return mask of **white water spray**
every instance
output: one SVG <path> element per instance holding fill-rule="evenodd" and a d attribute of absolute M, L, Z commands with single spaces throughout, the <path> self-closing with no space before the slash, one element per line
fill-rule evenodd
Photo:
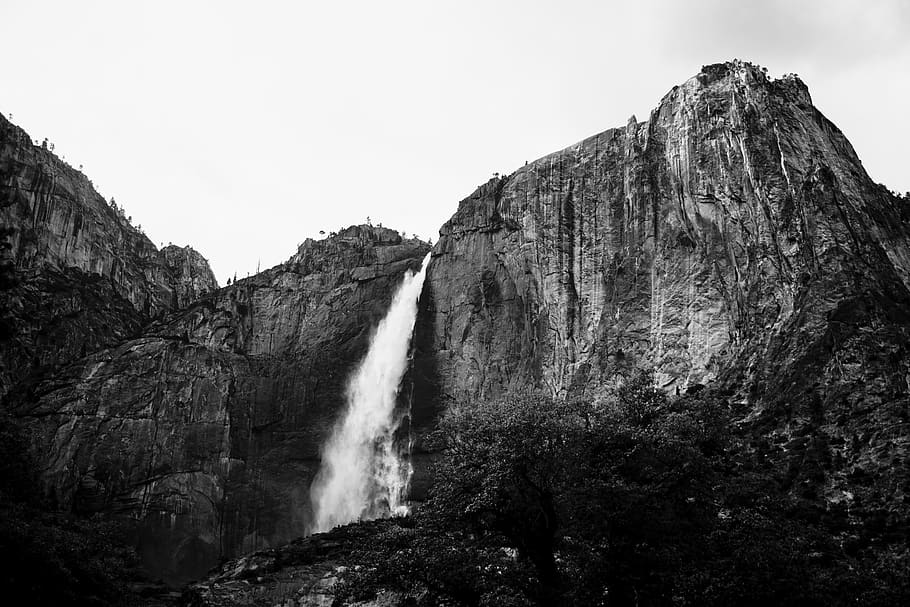
<path fill-rule="evenodd" d="M 350 522 L 407 514 L 409 509 L 406 500 L 413 469 L 408 459 L 410 444 L 403 453 L 394 436 L 407 412 L 395 411 L 400 383 L 407 368 L 410 343 L 416 319 L 417 304 L 431 254 L 427 254 L 418 273 L 407 272 L 386 314 L 372 336 L 368 352 L 347 385 L 347 408 L 344 416 L 323 448 L 321 467 L 311 488 L 310 495 L 314 513 L 312 532 L 322 532 Z"/>

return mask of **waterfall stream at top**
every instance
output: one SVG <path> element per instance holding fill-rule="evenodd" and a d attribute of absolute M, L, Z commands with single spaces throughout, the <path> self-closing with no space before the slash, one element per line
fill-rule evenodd
<path fill-rule="evenodd" d="M 314 516 L 310 531 L 323 532 L 348 522 L 408 514 L 407 499 L 412 471 L 409 456 L 410 445 L 402 446 L 396 443 L 396 433 L 408 412 L 396 408 L 401 381 L 409 363 L 409 350 L 417 312 L 417 306 L 430 258 L 428 252 L 418 273 L 408 271 L 393 298 L 391 305 L 372 336 L 367 353 L 347 384 L 347 408 L 323 448 L 321 467 L 311 487 L 310 495 Z"/>

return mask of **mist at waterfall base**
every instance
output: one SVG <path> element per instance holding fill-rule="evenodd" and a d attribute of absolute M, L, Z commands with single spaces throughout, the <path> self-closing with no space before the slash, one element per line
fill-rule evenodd
<path fill-rule="evenodd" d="M 428 252 L 418 273 L 408 271 L 394 296 L 388 311 L 375 330 L 366 355 L 347 385 L 347 409 L 323 448 L 321 467 L 311 487 L 310 496 L 314 517 L 309 532 L 318 533 L 355 521 L 408 514 L 407 496 L 413 470 L 409 459 L 410 445 L 396 440 L 397 431 L 409 411 L 397 407 L 400 384 L 408 365 L 411 339 L 416 319 L 418 302 L 430 257 Z"/>

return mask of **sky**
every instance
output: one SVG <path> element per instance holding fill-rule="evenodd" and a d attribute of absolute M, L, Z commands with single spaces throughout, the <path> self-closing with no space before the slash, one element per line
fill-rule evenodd
<path fill-rule="evenodd" d="M 668 90 L 699 72 L 701 65 L 739 58 L 768 67 L 772 76 L 795 72 L 807 83 L 816 106 L 848 136 L 873 179 L 899 192 L 910 190 L 907 162 L 910 131 L 910 2 L 903 0 L 770 0 L 504 1 L 486 0 L 233 2 L 227 0 L 170 2 L 0 0 L 0 110 L 37 139 L 50 138 L 57 154 L 85 172 L 104 196 L 115 199 L 156 244 L 190 244 L 208 259 L 220 283 L 285 261 L 304 239 L 370 220 L 433 241 L 460 201 L 495 173 L 509 173 L 525 163 L 637 116 L 644 121 Z"/>

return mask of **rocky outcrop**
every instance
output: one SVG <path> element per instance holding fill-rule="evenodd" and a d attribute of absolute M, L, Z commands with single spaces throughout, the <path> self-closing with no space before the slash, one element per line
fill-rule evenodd
<path fill-rule="evenodd" d="M 124 514 L 137 521 L 135 540 L 147 569 L 174 583 L 198 577 L 221 558 L 270 546 L 304 534 L 309 516 L 308 488 L 319 464 L 319 449 L 343 405 L 345 380 L 365 351 L 372 328 L 381 319 L 406 269 L 417 269 L 430 246 L 415 240 L 404 240 L 393 230 L 357 225 L 322 241 L 307 240 L 288 262 L 203 297 L 185 309 L 145 327 L 141 336 L 94 353 L 39 383 L 17 402 L 16 413 L 29 421 L 44 464 L 42 481 L 63 509 Z"/>
<path fill-rule="evenodd" d="M 0 223 L 14 231 L 11 235 L 12 254 L 19 269 L 25 271 L 48 265 L 58 268 L 74 267 L 88 274 L 97 274 L 109 280 L 120 294 L 139 311 L 150 317 L 175 309 L 175 292 L 181 293 L 185 302 L 217 286 L 205 260 L 196 253 L 185 250 L 182 255 L 170 250 L 160 252 L 142 232 L 133 226 L 123 210 L 105 201 L 83 174 L 62 161 L 46 148 L 34 145 L 27 133 L 0 116 Z M 190 274 L 191 281 L 183 283 L 184 261 L 200 270 Z"/>
<path fill-rule="evenodd" d="M 158 255 L 166 269 L 171 279 L 173 298 L 171 304 L 172 310 L 183 309 L 204 295 L 215 291 L 218 287 L 217 281 L 206 259 L 199 253 L 189 246 L 181 247 L 174 245 L 169 245 L 159 251 Z"/>
<path fill-rule="evenodd" d="M 813 106 L 806 86 L 794 76 L 771 80 L 756 66 L 735 62 L 710 66 L 667 94 L 645 123 L 634 119 L 478 187 L 443 227 L 428 273 L 418 328 L 417 383 L 420 402 L 447 402 L 493 395 L 531 383 L 561 395 L 594 390 L 631 366 L 653 367 L 659 385 L 672 393 L 710 383 L 732 399 L 765 448 L 782 463 L 790 486 L 825 507 L 851 500 L 850 507 L 874 511 L 892 535 L 906 528 L 908 479 L 904 462 L 910 446 L 907 408 L 910 403 L 910 206 L 870 180 L 845 136 Z"/>
<path fill-rule="evenodd" d="M 181 605 L 230 607 L 254 604 L 273 605 L 294 605 L 298 607 L 326 607 L 335 604 L 338 584 L 353 570 L 364 566 L 363 547 L 376 541 L 376 536 L 382 533 L 395 533 L 405 542 L 415 533 L 390 521 L 373 521 L 334 529 L 330 532 L 297 539 L 276 549 L 258 552 L 226 563 L 212 572 L 205 580 L 186 589 L 181 599 Z M 402 592 L 386 590 L 380 592 L 373 599 L 355 602 L 360 607 L 394 607 L 415 604 L 415 597 Z"/>
<path fill-rule="evenodd" d="M 0 302 L 3 306 L 2 328 L 4 333 L 0 341 L 0 397 L 12 390 L 27 390 L 32 383 L 70 362 L 135 335 L 142 329 L 145 319 L 128 301 L 122 298 L 112 284 L 97 274 L 89 274 L 74 268 L 59 269 L 49 267 L 36 271 L 14 273 L 15 287 L 0 291 Z"/>
<path fill-rule="evenodd" d="M 169 247 L 162 252 L 117 208 L 103 199 L 82 173 L 62 161 L 44 146 L 35 146 L 26 132 L 0 117 L 0 225 L 6 254 L 12 265 L 16 280 L 1 293 L 3 307 L 9 311 L 7 326 L 15 326 L 18 333 L 0 346 L 0 396 L 9 390 L 18 379 L 47 371 L 47 367 L 68 362 L 98 348 L 115 344 L 151 319 L 182 307 L 218 286 L 205 260 L 191 248 Z M 109 325 L 104 319 L 116 308 Z"/>

